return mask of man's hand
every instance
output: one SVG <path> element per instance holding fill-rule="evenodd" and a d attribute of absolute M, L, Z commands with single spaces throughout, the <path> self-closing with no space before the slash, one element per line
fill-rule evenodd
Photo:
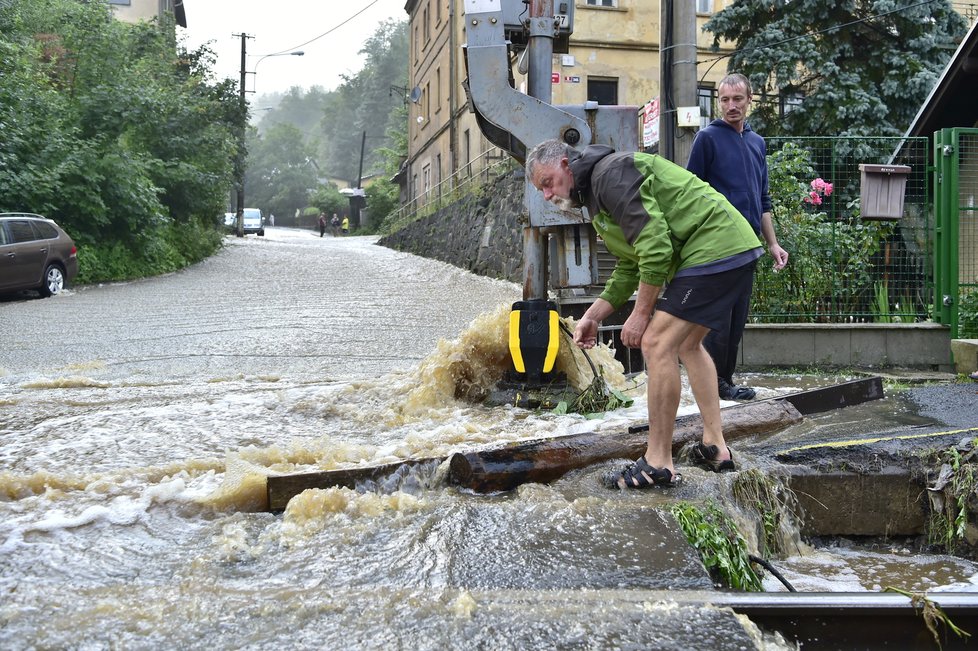
<path fill-rule="evenodd" d="M 576 345 L 583 349 L 591 349 L 597 344 L 598 321 L 590 318 L 585 315 L 576 325 L 573 338 Z"/>
<path fill-rule="evenodd" d="M 769 251 L 774 260 L 773 270 L 779 271 L 785 267 L 788 261 L 789 255 L 787 251 L 783 249 L 778 243 L 769 246 Z"/>
<path fill-rule="evenodd" d="M 641 348 L 642 339 L 650 321 L 650 315 L 642 311 L 635 309 L 630 315 L 622 327 L 621 336 L 622 343 L 627 347 L 636 349 Z"/>

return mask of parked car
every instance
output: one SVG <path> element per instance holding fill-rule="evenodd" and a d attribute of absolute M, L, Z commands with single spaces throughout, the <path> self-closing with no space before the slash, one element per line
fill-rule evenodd
<path fill-rule="evenodd" d="M 261 210 L 256 208 L 245 208 L 243 218 L 243 234 L 256 234 L 259 236 L 264 236 L 264 219 Z M 232 232 L 236 232 L 236 213 L 229 212 L 225 214 L 225 226 Z"/>
<path fill-rule="evenodd" d="M 46 297 L 60 292 L 78 273 L 77 248 L 74 242 L 54 221 L 32 213 L 0 213 L 0 292 L 13 292 L 23 290 L 36 290 Z"/>

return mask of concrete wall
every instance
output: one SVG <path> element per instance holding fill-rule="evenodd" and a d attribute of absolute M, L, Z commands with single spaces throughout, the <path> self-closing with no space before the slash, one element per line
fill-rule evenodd
<path fill-rule="evenodd" d="M 464 197 L 459 201 L 413 223 L 393 234 L 382 238 L 378 243 L 390 248 L 440 260 L 480 275 L 522 283 L 523 228 L 519 221 L 523 209 L 524 175 L 519 171 L 496 180 L 485 187 L 476 195 Z"/>
<path fill-rule="evenodd" d="M 905 324 L 820 324 L 748 324 L 741 348 L 740 367 L 849 367 L 872 368 L 899 367 L 954 372 L 949 328 L 931 323 Z M 520 170 L 488 184 L 477 196 L 469 196 L 380 240 L 380 245 L 446 262 L 481 275 L 522 283 L 523 226 L 520 219 L 523 211 L 524 177 Z M 574 304 L 562 309 L 563 314 L 578 315 L 587 307 L 578 299 L 573 299 Z M 605 324 L 624 322 L 624 316 L 620 319 L 611 318 Z"/>

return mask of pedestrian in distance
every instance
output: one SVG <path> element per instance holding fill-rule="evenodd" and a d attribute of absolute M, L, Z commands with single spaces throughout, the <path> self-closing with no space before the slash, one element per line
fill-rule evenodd
<path fill-rule="evenodd" d="M 341 230 L 344 235 L 349 233 L 349 217 L 345 215 L 342 221 Z"/>
<path fill-rule="evenodd" d="M 610 316 L 637 291 L 635 303 L 621 330 L 621 341 L 627 348 L 641 348 L 647 368 L 649 434 L 646 453 L 620 474 L 610 476 L 607 483 L 623 488 L 673 487 L 681 483 L 672 456 L 672 437 L 681 394 L 680 360 L 685 367 L 703 422 L 703 439 L 693 450 L 693 462 L 715 472 L 735 469 L 732 455 L 723 437 L 715 365 L 701 343 L 711 329 L 725 326 L 731 304 L 753 278 L 753 268 L 764 249 L 750 226 L 726 198 L 687 170 L 657 155 L 616 151 L 605 145 L 592 145 L 579 152 L 556 138 L 535 146 L 526 159 L 527 177 L 546 199 L 564 209 L 583 207 L 617 263 L 603 291 L 578 322 L 572 339 L 583 350 L 596 346 L 599 323 Z"/>
<path fill-rule="evenodd" d="M 324 236 L 326 228 L 326 218 L 324 212 L 319 214 L 318 222 L 320 234 L 320 238 Z"/>
<path fill-rule="evenodd" d="M 334 237 L 338 237 L 340 229 L 340 221 L 336 213 L 334 213 L 331 220 L 331 232 Z"/>
<path fill-rule="evenodd" d="M 743 74 L 730 74 L 723 78 L 718 87 L 718 102 L 721 116 L 697 133 L 692 146 L 687 168 L 726 197 L 746 219 L 755 233 L 763 238 L 774 261 L 773 268 L 777 272 L 787 265 L 789 254 L 779 244 L 774 228 L 764 139 L 752 130 L 746 119 L 750 109 L 752 92 L 749 80 Z M 736 385 L 733 379 L 739 348 L 748 318 L 753 284 L 752 278 L 732 307 L 726 327 L 711 331 L 703 343 L 717 366 L 719 396 L 726 400 L 751 400 L 757 395 L 754 388 Z"/>

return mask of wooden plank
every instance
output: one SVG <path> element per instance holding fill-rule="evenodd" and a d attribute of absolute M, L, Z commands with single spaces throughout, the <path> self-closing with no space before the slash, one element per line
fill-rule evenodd
<path fill-rule="evenodd" d="M 873 400 L 884 398 L 882 379 L 877 376 L 855 380 L 835 385 L 808 390 L 744 404 L 756 404 L 777 401 L 786 401 L 790 403 L 804 416 L 856 405 Z M 640 432 L 648 430 L 648 424 L 630 426 L 629 432 Z"/>
<path fill-rule="evenodd" d="M 428 464 L 436 467 L 445 461 L 445 457 L 437 458 L 410 459 L 381 465 L 349 468 L 326 471 L 318 471 L 271 476 L 267 477 L 267 511 L 283 511 L 291 498 L 307 489 L 318 488 L 344 487 L 353 489 L 368 482 L 382 482 L 387 479 L 400 479 L 416 466 Z"/>
<path fill-rule="evenodd" d="M 831 386 L 791 394 L 778 398 L 791 402 L 802 415 L 808 415 L 856 405 L 873 400 L 882 399 L 884 395 L 882 378 L 875 376 L 868 378 L 855 380 Z"/>

